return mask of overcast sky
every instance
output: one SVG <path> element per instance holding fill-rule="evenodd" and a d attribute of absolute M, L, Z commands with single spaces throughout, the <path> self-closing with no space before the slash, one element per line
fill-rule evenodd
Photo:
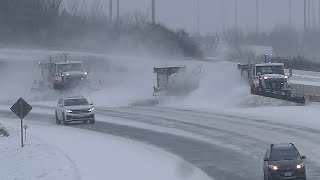
<path fill-rule="evenodd" d="M 198 0 L 156 0 L 156 11 L 157 21 L 165 24 L 173 28 L 184 28 L 191 32 L 197 32 L 197 4 Z M 224 28 L 235 27 L 235 0 L 200 0 L 200 32 L 203 33 L 220 31 Z M 289 24 L 289 0 L 259 0 L 259 30 L 269 30 L 276 25 L 280 25 Z M 238 26 L 247 31 L 255 31 L 256 27 L 256 0 L 238 0 Z M 120 0 L 121 8 L 121 14 L 138 10 L 147 12 L 150 5 L 151 0 Z M 303 0 L 292 0 L 292 24 L 299 28 L 303 28 Z M 318 28 L 319 6 L 319 0 L 308 0 L 310 3 L 310 21 L 313 22 L 312 10 L 314 9 L 315 18 L 314 20 Z M 116 4 L 116 0 L 114 0 L 114 5 Z M 109 0 L 105 0 L 104 1 L 109 2 Z"/>

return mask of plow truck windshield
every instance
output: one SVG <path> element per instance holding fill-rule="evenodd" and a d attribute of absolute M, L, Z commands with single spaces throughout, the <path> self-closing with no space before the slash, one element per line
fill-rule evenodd
<path fill-rule="evenodd" d="M 263 75 L 264 74 L 278 74 L 285 75 L 284 69 L 283 66 L 257 66 L 256 69 L 256 73 L 260 73 L 259 72 Z"/>
<path fill-rule="evenodd" d="M 82 66 L 82 64 L 80 63 L 72 63 L 68 64 L 61 64 L 57 65 L 57 70 L 60 72 L 77 71 L 83 71 Z"/>

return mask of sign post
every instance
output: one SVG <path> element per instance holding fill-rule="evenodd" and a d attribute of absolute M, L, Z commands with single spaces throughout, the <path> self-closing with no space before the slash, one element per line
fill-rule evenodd
<path fill-rule="evenodd" d="M 14 113 L 20 118 L 21 122 L 21 144 L 22 148 L 24 146 L 23 141 L 23 119 L 32 109 L 32 107 L 22 98 L 21 98 L 10 108 L 13 113 Z"/>
<path fill-rule="evenodd" d="M 26 141 L 27 137 L 26 139 L 27 133 L 27 129 L 28 127 L 26 123 L 24 126 L 25 138 L 24 136 L 25 140 L 26 143 Z"/>

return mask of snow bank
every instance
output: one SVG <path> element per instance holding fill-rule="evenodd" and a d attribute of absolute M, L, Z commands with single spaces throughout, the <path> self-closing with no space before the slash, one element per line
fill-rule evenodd
<path fill-rule="evenodd" d="M 58 150 L 53 148 L 47 144 L 32 136 L 28 136 L 27 142 L 22 149 L 21 146 L 20 136 L 19 132 L 9 128 L 10 133 L 9 137 L 0 137 L 0 180 L 26 179 L 27 180 L 39 179 L 42 180 L 66 180 L 79 179 L 78 172 L 76 167 L 68 157 L 68 156 Z"/>
<path fill-rule="evenodd" d="M 210 180 L 211 178 L 197 168 L 189 164 L 180 158 L 151 146 L 140 143 L 123 138 L 90 131 L 61 126 L 45 126 L 30 124 L 29 132 L 34 136 L 41 137 L 41 141 L 44 141 L 48 143 L 53 147 L 62 151 L 77 165 L 81 178 L 85 180 L 89 179 L 92 180 L 108 179 L 119 180 L 168 180 Z M 5 123 L 11 125 L 16 124 L 10 120 L 6 120 Z M 34 163 L 44 164 L 40 160 Z M 13 158 L 11 157 L 6 161 L 9 161 Z"/>

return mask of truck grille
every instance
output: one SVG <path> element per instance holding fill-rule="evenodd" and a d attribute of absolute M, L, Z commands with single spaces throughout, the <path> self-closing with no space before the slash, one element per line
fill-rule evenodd
<path fill-rule="evenodd" d="M 82 110 L 72 110 L 72 113 L 75 114 L 89 113 L 89 110 L 88 109 L 84 109 Z"/>
<path fill-rule="evenodd" d="M 284 87 L 285 83 L 286 83 L 284 78 L 272 78 L 265 80 L 265 88 L 268 89 L 272 90 L 281 91 Z"/>

